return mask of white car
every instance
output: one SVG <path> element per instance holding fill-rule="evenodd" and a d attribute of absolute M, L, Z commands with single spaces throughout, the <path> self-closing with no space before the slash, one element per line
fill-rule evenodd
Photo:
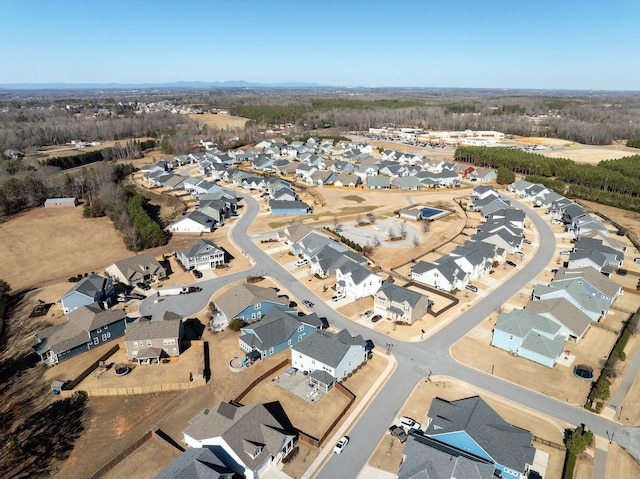
<path fill-rule="evenodd" d="M 334 447 L 334 453 L 337 454 L 341 454 L 341 453 L 349 442 L 349 438 L 347 436 L 343 436 L 336 444 Z"/>
<path fill-rule="evenodd" d="M 295 265 L 296 267 L 300 267 L 305 265 L 309 263 L 310 262 L 306 259 L 302 259 L 297 261 L 296 260 Z"/>
<path fill-rule="evenodd" d="M 567 256 L 571 255 L 571 251 L 567 250 L 563 250 L 565 251 L 560 251 L 558 254 L 562 256 Z"/>
<path fill-rule="evenodd" d="M 338 293 L 331 298 L 333 302 L 336 302 L 340 300 L 345 298 L 345 295 L 342 293 Z"/>
<path fill-rule="evenodd" d="M 407 430 L 414 429 L 418 427 L 418 423 L 413 419 L 409 417 L 405 416 L 404 416 L 400 418 L 400 426 L 404 428 Z"/>

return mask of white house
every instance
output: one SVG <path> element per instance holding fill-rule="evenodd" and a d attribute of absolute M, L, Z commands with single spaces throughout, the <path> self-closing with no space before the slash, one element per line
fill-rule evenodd
<path fill-rule="evenodd" d="M 331 333 L 324 331 L 317 331 L 291 347 L 292 366 L 300 370 L 312 373 L 317 370 L 326 372 L 338 381 L 345 379 L 350 373 L 366 360 L 366 343 L 360 334 L 353 338 L 347 329 L 345 329 L 337 333 Z"/>
<path fill-rule="evenodd" d="M 415 281 L 448 291 L 464 288 L 469 280 L 469 273 L 462 270 L 459 265 L 455 262 L 455 258 L 447 256 L 439 259 L 437 263 L 430 263 L 421 261 L 411 268 L 411 278 Z"/>
<path fill-rule="evenodd" d="M 195 211 L 183 216 L 175 221 L 168 227 L 171 232 L 183 232 L 196 233 L 209 232 L 213 231 L 216 221 L 212 218 L 198 211 Z"/>
<path fill-rule="evenodd" d="M 229 468 L 246 479 L 259 479 L 270 468 L 281 461 L 293 449 L 296 439 L 296 433 L 287 431 L 286 425 L 277 420 L 263 404 L 257 404 L 245 406 L 237 406 L 230 403 L 221 402 L 210 409 L 206 409 L 190 421 L 190 425 L 183 431 L 183 442 L 191 448 L 208 448 Z"/>
<path fill-rule="evenodd" d="M 350 298 L 359 299 L 365 297 L 374 295 L 379 290 L 382 285 L 382 278 L 365 267 L 354 262 L 347 262 L 336 268 L 336 290 L 343 293 Z"/>

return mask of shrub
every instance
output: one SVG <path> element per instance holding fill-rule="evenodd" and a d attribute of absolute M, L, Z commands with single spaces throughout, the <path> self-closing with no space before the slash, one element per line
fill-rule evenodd
<path fill-rule="evenodd" d="M 625 361 L 626 359 L 626 353 L 624 351 L 620 351 L 618 354 L 618 358 L 622 361 Z"/>
<path fill-rule="evenodd" d="M 230 330 L 235 331 L 239 331 L 242 327 L 246 326 L 246 324 L 244 320 L 240 318 L 233 318 L 229 323 L 227 327 Z"/>

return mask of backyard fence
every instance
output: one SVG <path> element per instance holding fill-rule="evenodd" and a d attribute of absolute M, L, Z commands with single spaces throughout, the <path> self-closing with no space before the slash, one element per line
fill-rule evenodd
<path fill-rule="evenodd" d="M 68 383 L 63 386 L 63 391 L 71 391 L 83 380 L 88 376 L 99 366 L 102 361 L 105 361 L 114 354 L 121 348 L 118 342 L 115 345 L 88 367 L 83 371 L 74 379 Z M 70 397 L 70 394 L 66 395 Z"/>
<path fill-rule="evenodd" d="M 241 392 L 239 396 L 232 400 L 233 403 L 241 404 L 242 399 L 256 386 L 266 378 L 282 368 L 287 365 L 291 365 L 291 359 L 289 358 L 282 361 L 272 368 L 267 371 L 250 383 L 250 384 L 245 390 Z"/>
<path fill-rule="evenodd" d="M 132 453 L 149 440 L 153 437 L 153 431 L 148 431 L 139 439 L 132 444 L 101 468 L 97 472 L 90 476 L 90 479 L 97 479 L 103 477 L 106 473 L 112 469 L 120 462 L 126 457 Z"/>

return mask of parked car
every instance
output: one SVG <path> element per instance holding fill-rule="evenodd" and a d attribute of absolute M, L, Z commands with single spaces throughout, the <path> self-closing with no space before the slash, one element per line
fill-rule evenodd
<path fill-rule="evenodd" d="M 563 256 L 567 256 L 571 255 L 571 251 L 567 250 L 564 250 L 559 252 L 559 255 Z"/>
<path fill-rule="evenodd" d="M 188 287 L 187 293 L 195 293 L 203 291 L 201 287 L 195 287 L 191 286 L 193 287 Z"/>
<path fill-rule="evenodd" d="M 549 222 L 553 225 L 561 225 L 564 223 L 560 220 L 558 219 L 554 219 Z"/>
<path fill-rule="evenodd" d="M 640 257 L 638 257 L 634 259 L 634 261 L 635 263 L 640 264 Z"/>
<path fill-rule="evenodd" d="M 296 267 L 300 267 L 308 264 L 310 262 L 306 259 L 301 259 L 297 261 L 296 260 L 295 265 Z"/>
<path fill-rule="evenodd" d="M 198 279 L 202 278 L 203 275 L 201 271 L 197 270 L 193 270 L 192 273 L 195 278 Z"/>
<path fill-rule="evenodd" d="M 339 454 L 341 454 L 344 449 L 347 445 L 349 441 L 349 439 L 347 436 L 343 436 L 336 444 L 334 447 L 334 453 Z"/>
<path fill-rule="evenodd" d="M 330 299 L 334 302 L 336 302 L 340 300 L 345 298 L 345 296 L 343 293 L 339 293 L 335 295 Z"/>
<path fill-rule="evenodd" d="M 627 270 L 625 269 L 620 268 L 616 270 L 616 273 L 621 276 L 626 276 L 627 274 Z"/>
<path fill-rule="evenodd" d="M 404 416 L 400 418 L 400 426 L 406 430 L 414 429 L 418 427 L 419 426 L 417 422 L 413 419 L 409 417 L 405 416 Z"/>
<path fill-rule="evenodd" d="M 376 323 L 380 321 L 382 318 L 382 316 L 380 315 L 376 315 L 372 317 L 371 320 L 372 323 Z"/>
<path fill-rule="evenodd" d="M 309 308 L 311 308 L 310 309 L 314 307 L 314 303 L 308 300 L 303 300 L 303 304 Z"/>
<path fill-rule="evenodd" d="M 551 268 L 551 273 L 552 273 L 554 274 L 558 272 L 558 268 L 553 268 L 552 270 Z"/>
<path fill-rule="evenodd" d="M 525 244 L 530 244 L 528 245 L 532 244 L 532 241 L 527 239 L 524 239 L 523 242 Z"/>
<path fill-rule="evenodd" d="M 617 230 L 616 233 L 616 235 L 620 236 L 624 236 L 626 235 L 626 231 L 624 230 Z"/>
<path fill-rule="evenodd" d="M 136 286 L 141 289 L 145 291 L 149 290 L 150 288 L 150 286 L 148 284 L 140 282 L 136 283 Z"/>
<path fill-rule="evenodd" d="M 373 310 L 368 310 L 364 312 L 363 316 L 366 318 L 367 318 L 373 314 Z"/>
<path fill-rule="evenodd" d="M 515 262 L 508 260 L 507 259 L 506 264 L 510 266 L 515 267 L 517 266 Z"/>
<path fill-rule="evenodd" d="M 392 436 L 399 440 L 399 442 L 403 443 L 407 441 L 408 437 L 407 433 L 404 430 L 401 426 L 394 425 L 389 428 L 389 430 Z"/>
<path fill-rule="evenodd" d="M 474 285 L 467 284 L 465 287 L 466 289 L 475 293 L 476 292 L 478 292 L 478 288 Z"/>
<path fill-rule="evenodd" d="M 338 233 L 339 233 L 343 231 L 343 228 L 340 226 L 336 226 L 334 231 Z"/>
<path fill-rule="evenodd" d="M 524 257 L 524 253 L 520 251 L 515 251 L 514 254 L 521 257 Z"/>

